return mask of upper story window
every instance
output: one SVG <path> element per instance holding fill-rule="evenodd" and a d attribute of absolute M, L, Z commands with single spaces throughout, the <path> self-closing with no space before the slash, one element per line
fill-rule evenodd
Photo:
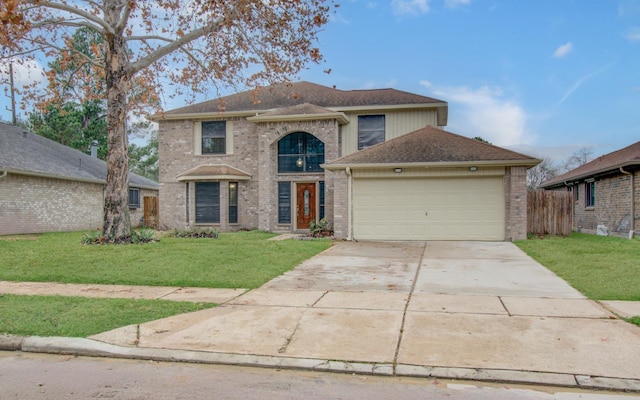
<path fill-rule="evenodd" d="M 358 150 L 361 150 L 365 148 L 385 141 L 385 115 L 362 115 L 358 117 Z"/>
<path fill-rule="evenodd" d="M 201 142 L 202 154 L 226 154 L 226 121 L 209 121 L 207 122 L 202 122 L 202 131 Z"/>
<path fill-rule="evenodd" d="M 278 143 L 278 172 L 322 172 L 320 165 L 324 163 L 325 159 L 324 152 L 324 143 L 311 134 L 303 132 L 296 132 L 283 137 Z"/>
<path fill-rule="evenodd" d="M 193 133 L 194 155 L 199 155 L 216 156 L 233 154 L 233 121 L 221 120 L 215 121 L 196 121 L 193 126 Z"/>
<path fill-rule="evenodd" d="M 589 182 L 585 182 L 585 207 L 594 207 L 595 205 L 595 183 L 596 182 L 593 181 Z"/>

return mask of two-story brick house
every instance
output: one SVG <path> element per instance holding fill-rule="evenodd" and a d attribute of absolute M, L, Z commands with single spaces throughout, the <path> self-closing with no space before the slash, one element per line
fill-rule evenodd
<path fill-rule="evenodd" d="M 440 130 L 447 124 L 448 106 L 444 101 L 392 89 L 344 91 L 307 82 L 299 82 L 291 85 L 266 88 L 258 93 L 244 92 L 169 111 L 159 116 L 160 222 L 170 229 L 201 225 L 214 226 L 221 230 L 258 229 L 277 232 L 296 232 L 308 230 L 312 220 L 329 219 L 337 237 L 353 239 L 421 240 L 434 239 L 512 240 L 526 237 L 526 169 L 539 162 L 533 158 Z"/>

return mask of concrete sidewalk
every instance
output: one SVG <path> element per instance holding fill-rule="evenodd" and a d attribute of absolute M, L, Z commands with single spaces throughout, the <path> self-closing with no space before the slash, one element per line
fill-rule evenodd
<path fill-rule="evenodd" d="M 233 291 L 218 299 L 219 307 L 118 329 L 85 339 L 53 338 L 2 338 L 0 345 L 30 351 L 240 364 L 379 374 L 489 380 L 640 391 L 640 329 L 617 318 L 614 307 L 607 308 L 586 298 L 509 243 L 442 242 L 416 243 L 358 243 L 342 242 L 260 288 L 249 292 Z M 160 299 L 176 293 L 175 288 L 159 288 Z M 0 292 L 6 291 L 8 284 L 0 281 Z"/>

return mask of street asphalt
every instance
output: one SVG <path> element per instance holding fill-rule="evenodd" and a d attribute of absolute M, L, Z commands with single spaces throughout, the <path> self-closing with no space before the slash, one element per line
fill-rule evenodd
<path fill-rule="evenodd" d="M 0 350 L 69 354 L 295 368 L 369 374 L 484 380 L 634 391 L 640 390 L 640 328 L 619 318 L 640 314 L 639 302 L 596 302 L 588 299 L 508 242 L 340 242 L 256 290 L 211 289 L 0 282 L 0 293 L 33 294 L 59 294 L 77 296 L 150 298 L 184 301 L 206 301 L 221 304 L 215 308 L 125 327 L 86 338 L 0 336 Z"/>

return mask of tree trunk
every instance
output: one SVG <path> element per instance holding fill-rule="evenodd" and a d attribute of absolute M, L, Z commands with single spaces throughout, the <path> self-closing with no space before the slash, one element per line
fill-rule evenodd
<path fill-rule="evenodd" d="M 114 242 L 129 241 L 131 236 L 131 226 L 128 208 L 129 165 L 128 154 L 128 141 L 126 129 L 126 123 L 127 113 L 126 100 L 129 78 L 126 68 L 128 60 L 126 43 L 121 35 L 108 33 L 106 37 L 106 61 L 105 65 L 107 100 L 107 126 L 108 136 L 107 159 L 107 174 L 105 192 L 103 236 L 109 241 Z M 115 22 L 119 13 L 117 9 L 111 9 L 111 15 L 105 15 L 105 21 Z"/>

